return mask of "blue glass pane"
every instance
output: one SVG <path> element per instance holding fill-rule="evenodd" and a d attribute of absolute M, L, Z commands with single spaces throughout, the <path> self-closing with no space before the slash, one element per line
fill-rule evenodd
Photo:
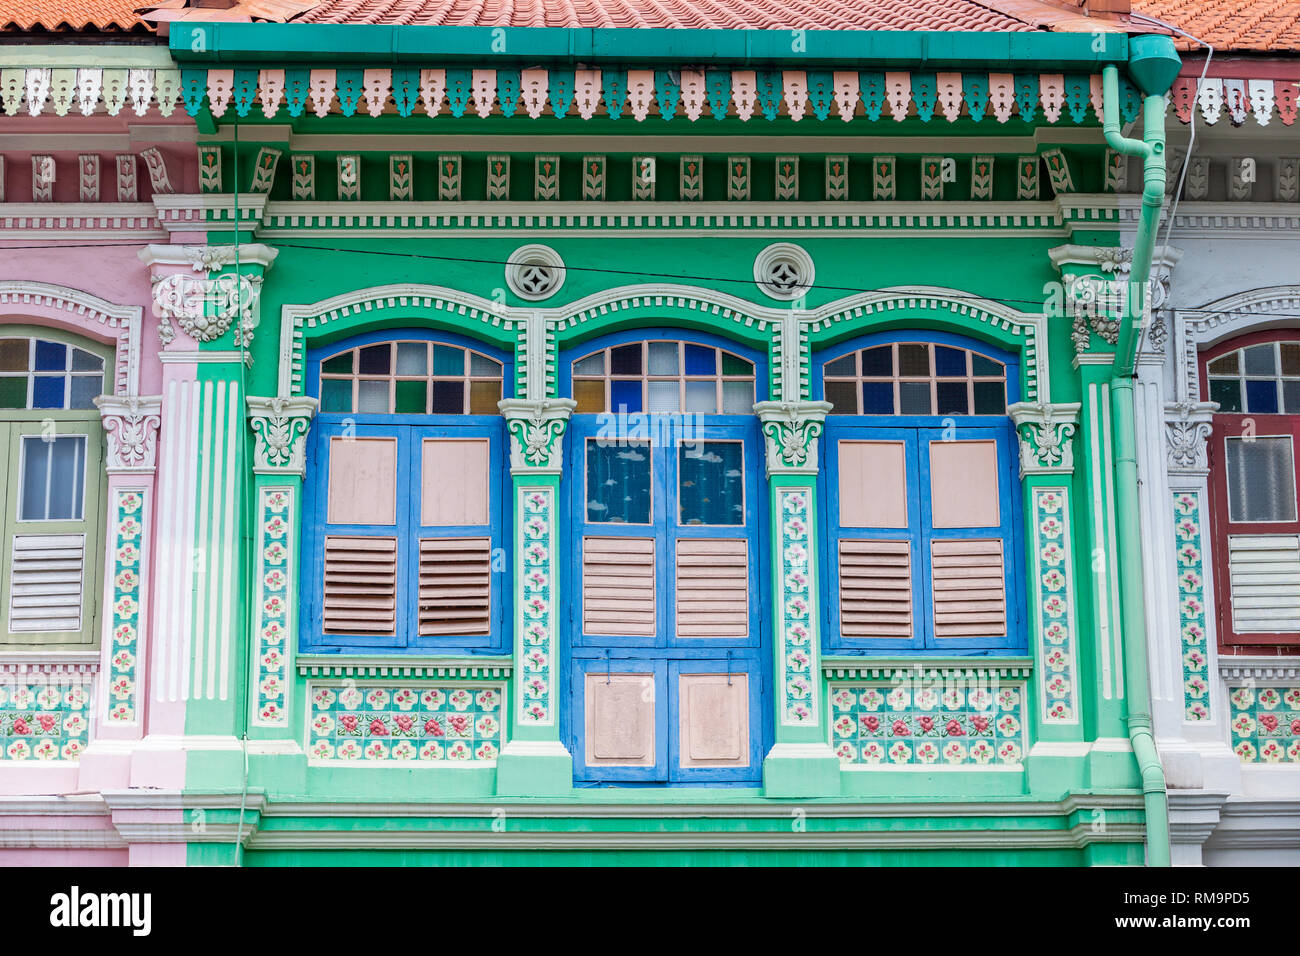
<path fill-rule="evenodd" d="M 684 525 L 744 525 L 744 469 L 743 446 L 738 442 L 697 442 L 679 447 L 679 493 L 680 523 Z"/>
<path fill-rule="evenodd" d="M 1277 413 L 1279 409 L 1276 383 L 1272 381 L 1248 381 L 1246 382 L 1247 404 L 1247 412 L 1264 414 Z"/>
<path fill-rule="evenodd" d="M 952 377 L 965 376 L 967 372 L 967 354 L 964 350 L 940 346 L 935 346 L 935 353 L 936 375 L 940 377 Z"/>
<path fill-rule="evenodd" d="M 716 374 L 716 350 L 711 347 L 685 344 L 685 370 L 687 375 L 711 375 Z"/>
<path fill-rule="evenodd" d="M 590 439 L 587 443 L 586 473 L 587 521 L 595 523 L 649 524 L 651 515 L 651 462 L 649 445 L 642 443 L 603 443 Z"/>
<path fill-rule="evenodd" d="M 894 414 L 894 393 L 893 382 L 864 382 L 862 386 L 863 392 L 863 414 Z"/>
<path fill-rule="evenodd" d="M 612 411 L 617 412 L 624 409 L 628 412 L 642 412 L 642 381 L 611 381 L 611 399 Z"/>
<path fill-rule="evenodd" d="M 1242 412 L 1240 381 L 1235 379 L 1210 379 L 1210 400 L 1219 403 L 1221 412 Z"/>
<path fill-rule="evenodd" d="M 63 409 L 65 404 L 65 388 L 66 380 L 61 376 L 38 376 L 34 378 L 32 408 L 39 409 Z"/>
<path fill-rule="evenodd" d="M 65 370 L 67 366 L 67 347 L 63 344 L 37 340 L 35 350 L 35 370 Z"/>
<path fill-rule="evenodd" d="M 611 359 L 611 373 L 617 375 L 640 375 L 642 371 L 642 345 L 639 343 L 613 348 L 610 353 Z"/>

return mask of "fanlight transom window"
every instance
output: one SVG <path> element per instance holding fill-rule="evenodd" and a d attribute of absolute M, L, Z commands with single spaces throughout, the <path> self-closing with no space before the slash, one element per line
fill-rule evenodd
<path fill-rule="evenodd" d="M 1207 366 L 1210 401 L 1218 402 L 1223 413 L 1300 414 L 1300 342 L 1269 342 L 1250 346 L 1230 352 L 1210 361 Z"/>
<path fill-rule="evenodd" d="M 755 366 L 751 361 L 717 347 L 677 341 L 643 341 L 604 349 L 575 360 L 572 365 L 573 391 L 577 413 L 625 412 L 724 414 L 752 414 L 755 394 Z"/>
<path fill-rule="evenodd" d="M 93 398 L 102 393 L 104 384 L 104 359 L 88 351 L 62 343 L 35 338 L 0 338 L 0 409 L 40 409 L 59 410 L 94 409 Z"/>
<path fill-rule="evenodd" d="M 321 364 L 321 411 L 325 413 L 426 414 L 450 415 L 455 414 L 496 415 L 502 395 L 503 363 L 481 353 L 454 345 L 423 341 L 394 341 L 354 348 L 324 359 Z"/>
<path fill-rule="evenodd" d="M 857 350 L 826 363 L 823 368 L 824 398 L 833 404 L 831 414 L 890 415 L 1001 415 L 1006 413 L 1006 368 L 1003 364 L 969 349 L 929 343 L 893 343 Z"/>

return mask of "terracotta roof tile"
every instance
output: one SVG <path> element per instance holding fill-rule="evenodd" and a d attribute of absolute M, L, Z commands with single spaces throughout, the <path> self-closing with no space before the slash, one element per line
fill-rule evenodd
<path fill-rule="evenodd" d="M 135 13 L 140 4 L 139 0 L 0 0 L 0 32 L 152 32 L 154 28 Z"/>
<path fill-rule="evenodd" d="M 1133 0 L 1133 11 L 1162 20 L 1213 45 L 1220 52 L 1300 52 L 1300 3 L 1295 0 Z M 1181 51 L 1202 50 L 1198 44 L 1179 38 L 1175 41 Z"/>

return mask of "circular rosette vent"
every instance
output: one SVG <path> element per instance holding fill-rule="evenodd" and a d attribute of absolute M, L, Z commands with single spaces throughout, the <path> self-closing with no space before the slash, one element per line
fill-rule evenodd
<path fill-rule="evenodd" d="M 556 293 L 563 284 L 565 276 L 565 267 L 559 254 L 546 245 L 533 244 L 521 247 L 512 254 L 506 266 L 505 276 L 508 287 L 520 298 L 533 301 L 545 299 Z"/>

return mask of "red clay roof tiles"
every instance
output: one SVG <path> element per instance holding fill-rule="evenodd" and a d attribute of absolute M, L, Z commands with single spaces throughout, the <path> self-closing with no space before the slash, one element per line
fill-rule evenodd
<path fill-rule="evenodd" d="M 1165 21 L 1211 44 L 1220 52 L 1300 52 L 1300 3 L 1295 0 L 1134 0 L 1133 11 Z M 1202 50 L 1199 45 L 1178 37 L 1176 43 L 1181 51 Z"/>
<path fill-rule="evenodd" d="M 0 0 L 0 32 L 152 32 L 154 28 L 142 20 L 135 12 L 141 5 L 139 0 Z"/>

